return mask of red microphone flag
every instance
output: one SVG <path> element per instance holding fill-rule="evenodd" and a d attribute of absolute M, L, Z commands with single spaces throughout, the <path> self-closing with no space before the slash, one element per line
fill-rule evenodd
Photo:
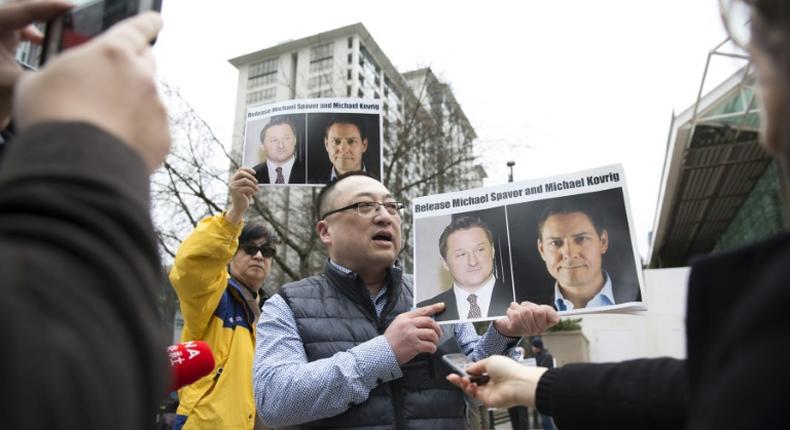
<path fill-rule="evenodd" d="M 173 375 L 172 382 L 167 392 L 177 390 L 196 381 L 206 375 L 212 372 L 215 364 L 212 352 L 210 348 L 206 342 L 194 340 L 170 346 L 167 350 Z"/>

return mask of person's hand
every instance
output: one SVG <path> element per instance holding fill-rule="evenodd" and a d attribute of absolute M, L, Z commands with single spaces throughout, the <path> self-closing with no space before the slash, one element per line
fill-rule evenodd
<path fill-rule="evenodd" d="M 398 363 L 402 365 L 421 353 L 434 353 L 437 349 L 437 344 L 442 334 L 441 328 L 431 317 L 445 308 L 444 303 L 437 303 L 403 313 L 397 316 L 385 331 L 384 336 L 395 354 Z"/>
<path fill-rule="evenodd" d="M 237 225 L 243 218 L 243 214 L 249 206 L 254 194 L 259 190 L 259 186 L 255 176 L 255 172 L 252 168 L 246 167 L 241 167 L 232 177 L 229 184 L 229 190 L 231 201 L 231 206 L 225 214 L 225 218 Z"/>
<path fill-rule="evenodd" d="M 482 402 L 489 407 L 507 408 L 519 405 L 535 407 L 535 394 L 540 377 L 548 368 L 524 366 L 509 358 L 501 356 L 493 356 L 470 365 L 465 368 L 467 373 L 475 375 L 487 373 L 489 377 L 489 381 L 482 385 L 478 385 L 470 381 L 468 377 L 462 377 L 456 374 L 447 375 L 447 380 L 459 387 L 468 395 Z"/>
<path fill-rule="evenodd" d="M 506 311 L 506 318 L 500 318 L 494 322 L 494 326 L 501 334 L 511 337 L 517 337 L 537 335 L 542 333 L 547 329 L 556 324 L 560 321 L 560 316 L 551 306 L 545 305 L 539 305 L 529 302 L 523 302 L 519 304 L 514 301 Z"/>
<path fill-rule="evenodd" d="M 91 41 L 62 53 L 38 72 L 25 73 L 17 82 L 14 100 L 14 116 L 20 131 L 40 123 L 54 121 L 82 121 L 93 124 L 114 135 L 139 152 L 152 172 L 161 164 L 170 148 L 171 139 L 169 134 L 167 113 L 158 95 L 154 79 L 155 64 L 150 44 L 163 25 L 158 13 L 146 12 L 118 23 Z"/>
<path fill-rule="evenodd" d="M 46 21 L 73 7 L 69 2 L 61 1 L 43 0 L 45 1 L 8 1 L 0 5 L 0 128 L 5 128 L 9 119 L 12 107 L 13 87 L 23 70 L 16 60 L 16 53 L 20 41 L 28 41 L 39 45 L 44 37 L 32 23 L 38 21 Z"/>

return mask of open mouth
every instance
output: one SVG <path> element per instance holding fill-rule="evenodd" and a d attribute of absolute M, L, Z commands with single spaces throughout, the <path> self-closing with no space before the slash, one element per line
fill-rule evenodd
<path fill-rule="evenodd" d="M 373 237 L 374 242 L 375 241 L 381 241 L 392 242 L 393 238 L 391 233 L 386 231 L 381 231 L 376 233 Z"/>

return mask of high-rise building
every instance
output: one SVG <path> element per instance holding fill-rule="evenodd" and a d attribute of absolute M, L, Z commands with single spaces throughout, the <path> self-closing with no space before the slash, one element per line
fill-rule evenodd
<path fill-rule="evenodd" d="M 415 188 L 419 195 L 447 191 L 483 185 L 484 171 L 474 163 L 473 144 L 476 134 L 448 85 L 439 81 L 429 68 L 425 68 L 402 74 L 396 69 L 363 25 L 359 23 L 283 43 L 229 60 L 239 71 L 233 145 L 234 151 L 239 153 L 242 144 L 246 109 L 250 106 L 289 99 L 335 97 L 355 97 L 383 100 L 384 171 L 395 169 L 401 174 L 408 173 L 408 177 L 383 176 L 389 186 Z M 421 180 L 420 186 L 408 187 Z"/>

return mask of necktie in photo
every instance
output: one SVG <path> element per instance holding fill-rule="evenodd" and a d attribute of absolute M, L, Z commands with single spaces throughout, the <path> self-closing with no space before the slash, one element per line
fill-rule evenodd
<path fill-rule="evenodd" d="M 467 301 L 470 303 L 470 307 L 467 319 L 480 318 L 481 316 L 481 310 L 477 302 L 477 297 L 475 294 L 471 294 L 467 297 Z"/>
<path fill-rule="evenodd" d="M 276 170 L 277 175 L 276 179 L 275 184 L 284 184 L 284 178 L 282 172 L 282 167 L 276 167 L 275 172 Z"/>

